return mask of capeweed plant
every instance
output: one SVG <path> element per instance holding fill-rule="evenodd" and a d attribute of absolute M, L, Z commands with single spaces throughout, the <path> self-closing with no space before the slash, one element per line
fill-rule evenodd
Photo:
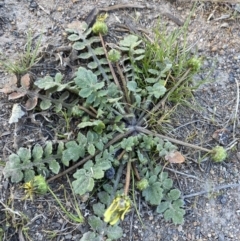
<path fill-rule="evenodd" d="M 137 178 L 136 187 L 148 203 L 155 206 L 158 213 L 163 213 L 164 218 L 176 224 L 183 224 L 184 211 L 180 191 L 174 188 L 172 180 L 156 160 L 165 161 L 176 158 L 175 162 L 179 162 L 176 156 L 182 157 L 173 143 L 185 144 L 154 132 L 157 123 L 150 120 L 159 118 L 159 110 L 178 88 L 187 88 L 192 77 L 199 70 L 200 62 L 197 58 L 193 58 L 185 53 L 185 45 L 181 49 L 185 57 L 173 56 L 170 50 L 180 48 L 175 42 L 178 36 L 176 32 L 169 35 L 173 39 L 170 45 L 166 39 L 157 38 L 153 44 L 134 35 L 126 35 L 115 48 L 107 52 L 102 35 L 106 33 L 106 27 L 102 32 L 95 31 L 97 27 L 93 26 L 94 32 L 97 36 L 92 34 L 92 29 L 87 27 L 86 23 L 75 23 L 67 30 L 70 34 L 68 38 L 72 42 L 72 48 L 78 51 L 78 57 L 84 64 L 79 67 L 73 80 L 67 83 L 63 83 L 63 75 L 57 74 L 54 78 L 47 76 L 36 81 L 35 86 L 45 93 L 46 99 L 41 98 L 40 106 L 42 110 L 50 109 L 59 113 L 63 110 L 67 110 L 69 117 L 75 117 L 78 121 L 75 132 L 75 138 L 55 144 L 49 141 L 44 148 L 37 144 L 31 148 L 20 148 L 16 154 L 11 154 L 4 170 L 5 177 L 11 177 L 12 182 L 29 181 L 36 175 L 40 174 L 49 177 L 51 172 L 55 174 L 59 173 L 62 166 L 69 167 L 64 173 L 77 169 L 73 175 L 74 180 L 72 184 L 74 192 L 82 196 L 97 190 L 97 197 L 99 201 L 93 205 L 93 215 L 88 217 L 88 222 L 92 230 L 83 235 L 80 241 L 89 240 L 99 240 L 103 237 L 107 236 L 109 240 L 120 238 L 122 234 L 122 229 L 116 225 L 119 220 L 123 220 L 131 206 L 131 200 L 129 196 L 129 188 L 131 180 L 131 176 Z M 202 150 L 213 154 L 212 150 L 202 148 Z M 50 182 L 62 174 L 58 175 L 49 179 Z M 121 177 L 125 177 L 125 182 L 123 186 Z M 68 96 L 74 95 L 74 101 Z M 98 28 L 106 23 L 101 22 Z M 177 70 L 177 66 L 181 66 L 181 70 Z M 122 171 L 126 170 L 125 176 Z"/>

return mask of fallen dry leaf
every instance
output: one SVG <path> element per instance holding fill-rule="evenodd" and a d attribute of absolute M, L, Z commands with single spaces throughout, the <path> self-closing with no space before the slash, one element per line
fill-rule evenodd
<path fill-rule="evenodd" d="M 76 30 L 77 31 L 80 33 L 84 32 L 86 29 L 86 25 L 85 27 L 84 22 L 78 21 L 74 21 L 72 22 L 67 25 L 67 28 Z"/>
<path fill-rule="evenodd" d="M 25 91 L 20 91 L 22 92 L 18 91 L 20 92 L 12 92 L 8 97 L 9 100 L 14 100 L 22 97 L 26 95 L 28 93 Z"/>
<path fill-rule="evenodd" d="M 165 159 L 171 163 L 183 163 L 185 160 L 185 158 L 180 152 L 176 151 L 175 152 L 171 152 L 165 156 Z"/>
<path fill-rule="evenodd" d="M 27 88 L 25 89 L 29 89 L 31 83 L 31 79 L 29 74 L 25 74 L 25 75 L 21 77 L 21 83 L 22 87 Z"/>
<path fill-rule="evenodd" d="M 34 96 L 34 97 L 28 99 L 25 105 L 26 110 L 29 111 L 35 108 L 38 102 L 38 96 Z"/>

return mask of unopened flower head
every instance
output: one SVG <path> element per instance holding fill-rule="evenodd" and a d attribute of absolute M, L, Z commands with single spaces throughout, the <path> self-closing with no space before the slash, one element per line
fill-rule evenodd
<path fill-rule="evenodd" d="M 142 191 L 142 190 L 146 189 L 149 185 L 148 180 L 144 178 L 144 179 L 141 180 L 136 183 L 137 188 Z"/>
<path fill-rule="evenodd" d="M 47 193 L 48 189 L 48 185 L 44 177 L 40 175 L 36 176 L 30 181 L 24 184 L 23 187 L 25 190 L 25 194 L 26 192 L 25 198 L 28 198 L 33 199 L 33 197 L 35 194 L 39 194 L 42 195 Z"/>
<path fill-rule="evenodd" d="M 218 162 L 223 162 L 227 157 L 227 153 L 226 149 L 225 149 L 221 146 L 217 146 L 213 148 L 212 151 L 212 157 L 213 161 Z"/>

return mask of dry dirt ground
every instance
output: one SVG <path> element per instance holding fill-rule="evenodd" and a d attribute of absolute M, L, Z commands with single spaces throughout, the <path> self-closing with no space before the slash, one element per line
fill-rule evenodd
<path fill-rule="evenodd" d="M 202 72 L 196 77 L 195 81 L 206 79 L 212 82 L 200 87 L 195 93 L 195 99 L 191 103 L 198 106 L 194 110 L 190 108 L 179 108 L 174 118 L 174 129 L 168 133 L 170 136 L 209 148 L 218 144 L 224 145 L 229 151 L 229 156 L 226 162 L 219 164 L 212 164 L 207 158 L 200 164 L 196 163 L 200 157 L 200 153 L 191 149 L 184 148 L 180 149 L 187 157 L 186 163 L 180 166 L 172 166 L 170 171 L 177 187 L 181 190 L 184 197 L 186 213 L 184 224 L 176 226 L 163 220 L 162 215 L 156 215 L 153 209 L 146 204 L 139 202 L 139 211 L 143 222 L 143 226 L 133 210 L 121 224 L 124 230 L 123 240 L 154 241 L 182 241 L 187 240 L 202 241 L 206 240 L 231 241 L 240 241 L 240 187 L 231 188 L 232 184 L 240 184 L 240 173 L 239 116 L 238 112 L 240 69 L 240 4 L 201 2 L 196 5 L 195 12 L 191 18 L 188 30 L 188 36 L 189 44 L 204 60 Z M 109 17 L 107 22 L 110 27 L 110 34 L 114 32 L 117 24 L 132 24 L 133 28 L 139 27 L 150 30 L 156 23 L 159 15 L 169 28 L 175 28 L 188 17 L 194 2 L 188 1 L 150 1 L 136 0 L 131 1 L 123 0 L 116 1 L 96 0 L 48 0 L 0 0 L 0 50 L 10 59 L 15 59 L 23 52 L 26 41 L 26 33 L 31 29 L 33 33 L 33 37 L 37 39 L 42 34 L 42 49 L 49 45 L 60 46 L 64 38 L 64 27 L 74 20 L 84 20 L 94 7 L 107 7 L 116 4 L 128 4 L 145 5 L 145 9 L 118 9 L 109 12 Z M 89 230 L 88 224 L 78 225 L 67 223 L 53 199 L 49 196 L 39 197 L 32 202 L 21 200 L 23 194 L 18 185 L 11 185 L 1 174 L 0 181 L 0 199 L 1 203 L 0 226 L 4 233 L 0 235 L 0 240 L 10 241 L 25 240 L 41 241 L 56 240 L 80 240 L 83 234 Z M 30 145 L 37 140 L 43 140 L 50 135 L 47 129 L 41 130 L 32 123 L 28 123 L 14 135 L 14 127 L 8 123 L 14 101 L 8 101 L 6 96 L 1 93 L 0 126 L 0 157 L 4 162 L 9 154 L 15 151 L 15 145 Z M 29 219 L 27 232 L 29 237 L 24 236 L 19 223 L 18 229 L 14 228 L 13 220 L 17 224 L 20 220 L 17 212 L 23 212 Z M 66 184 L 67 180 L 63 179 L 51 184 L 53 189 L 58 194 L 60 199 L 65 202 L 64 195 L 58 189 L 61 183 Z M 4 203 L 10 204 L 14 212 L 14 219 L 6 220 Z M 50 71 L 46 66 L 41 65 L 39 70 L 34 70 L 36 75 L 43 76 Z M 0 85 L 8 81 L 9 75 L 1 70 L 0 75 Z M 88 216 L 88 209 L 81 203 L 84 216 Z M 213 138 L 215 131 L 220 132 Z M 55 231 L 56 237 L 50 238 Z M 70 207 L 71 203 L 64 204 Z"/>

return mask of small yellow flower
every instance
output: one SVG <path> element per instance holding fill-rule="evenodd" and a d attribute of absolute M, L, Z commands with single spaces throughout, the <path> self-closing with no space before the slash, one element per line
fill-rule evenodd
<path fill-rule="evenodd" d="M 108 14 L 109 13 L 101 13 L 103 14 L 99 14 L 97 17 L 97 21 L 101 22 L 105 22 L 106 18 L 107 20 Z"/>
<path fill-rule="evenodd" d="M 25 190 L 25 194 L 26 194 L 24 198 L 25 199 L 30 198 L 32 201 L 33 199 L 34 192 L 33 189 L 32 181 L 28 182 L 27 181 L 24 185 L 23 183 L 23 187 Z"/>
<path fill-rule="evenodd" d="M 108 30 L 108 27 L 106 23 L 105 22 L 105 21 L 108 16 L 108 14 L 106 13 L 104 14 L 102 14 L 98 15 L 95 23 L 92 28 L 93 33 L 97 34 L 101 34 L 103 35 L 107 34 Z"/>
<path fill-rule="evenodd" d="M 110 223 L 110 225 L 114 225 L 119 219 L 123 220 L 124 219 L 124 215 L 130 210 L 131 205 L 131 201 L 129 197 L 124 195 L 118 195 L 113 201 L 112 203 L 105 212 L 104 215 L 104 221 L 108 223 Z"/>
<path fill-rule="evenodd" d="M 27 182 L 23 185 L 23 187 L 25 190 L 26 196 L 25 194 L 25 199 L 30 198 L 32 201 L 35 194 L 40 194 L 42 195 L 47 193 L 48 189 L 48 185 L 44 177 L 40 175 L 37 176 L 35 176 L 31 181 Z"/>

